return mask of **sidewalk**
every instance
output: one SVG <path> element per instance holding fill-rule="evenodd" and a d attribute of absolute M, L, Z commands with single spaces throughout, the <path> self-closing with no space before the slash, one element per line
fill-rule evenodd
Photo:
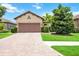
<path fill-rule="evenodd" d="M 44 41 L 45 44 L 49 46 L 72 46 L 79 45 L 79 42 L 75 41 Z"/>

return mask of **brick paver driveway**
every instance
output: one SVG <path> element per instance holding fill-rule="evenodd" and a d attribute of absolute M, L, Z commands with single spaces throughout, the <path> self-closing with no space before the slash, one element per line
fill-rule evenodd
<path fill-rule="evenodd" d="M 14 56 L 20 55 L 18 56 L 25 56 L 23 55 L 30 56 L 54 56 L 52 55 L 56 56 L 61 55 L 61 54 L 54 50 L 44 44 L 41 38 L 41 34 L 39 33 L 17 33 L 9 37 L 2 39 L 0 39 L 0 55 L 13 55 L 11 56 L 15 55 Z"/>

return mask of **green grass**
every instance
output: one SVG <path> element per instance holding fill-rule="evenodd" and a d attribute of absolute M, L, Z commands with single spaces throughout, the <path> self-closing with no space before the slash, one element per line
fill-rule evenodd
<path fill-rule="evenodd" d="M 56 50 L 65 56 L 79 56 L 79 46 L 52 46 L 52 48 Z"/>
<path fill-rule="evenodd" d="M 13 34 L 14 33 L 8 32 L 2 32 L 4 33 L 0 33 L 0 39 L 7 37 Z"/>
<path fill-rule="evenodd" d="M 50 34 L 44 34 L 43 32 L 42 37 L 42 39 L 45 41 L 79 41 L 79 33 L 71 33 L 71 35 L 62 35 Z"/>

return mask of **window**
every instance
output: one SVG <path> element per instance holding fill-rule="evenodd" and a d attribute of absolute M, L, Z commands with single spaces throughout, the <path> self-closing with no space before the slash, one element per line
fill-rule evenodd
<path fill-rule="evenodd" d="M 30 15 L 29 17 L 28 15 L 27 19 L 31 19 Z"/>

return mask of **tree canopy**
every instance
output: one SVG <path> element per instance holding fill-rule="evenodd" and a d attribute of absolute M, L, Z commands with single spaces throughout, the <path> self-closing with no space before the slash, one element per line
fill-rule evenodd
<path fill-rule="evenodd" d="M 0 4 L 0 22 L 2 20 L 1 17 L 5 14 L 6 10 L 6 8 Z M 4 28 L 4 24 L 2 23 L 0 23 L 0 30 L 1 32 Z"/>
<path fill-rule="evenodd" d="M 6 8 L 0 4 L 0 17 L 1 17 L 5 14 L 6 10 Z"/>
<path fill-rule="evenodd" d="M 53 31 L 59 34 L 68 34 L 72 32 L 74 28 L 73 19 L 73 17 L 70 7 L 66 7 L 61 5 L 60 3 L 58 7 L 59 8 L 57 8 L 52 11 L 54 15 L 53 14 L 54 18 L 54 22 L 53 20 L 51 27 Z"/>

